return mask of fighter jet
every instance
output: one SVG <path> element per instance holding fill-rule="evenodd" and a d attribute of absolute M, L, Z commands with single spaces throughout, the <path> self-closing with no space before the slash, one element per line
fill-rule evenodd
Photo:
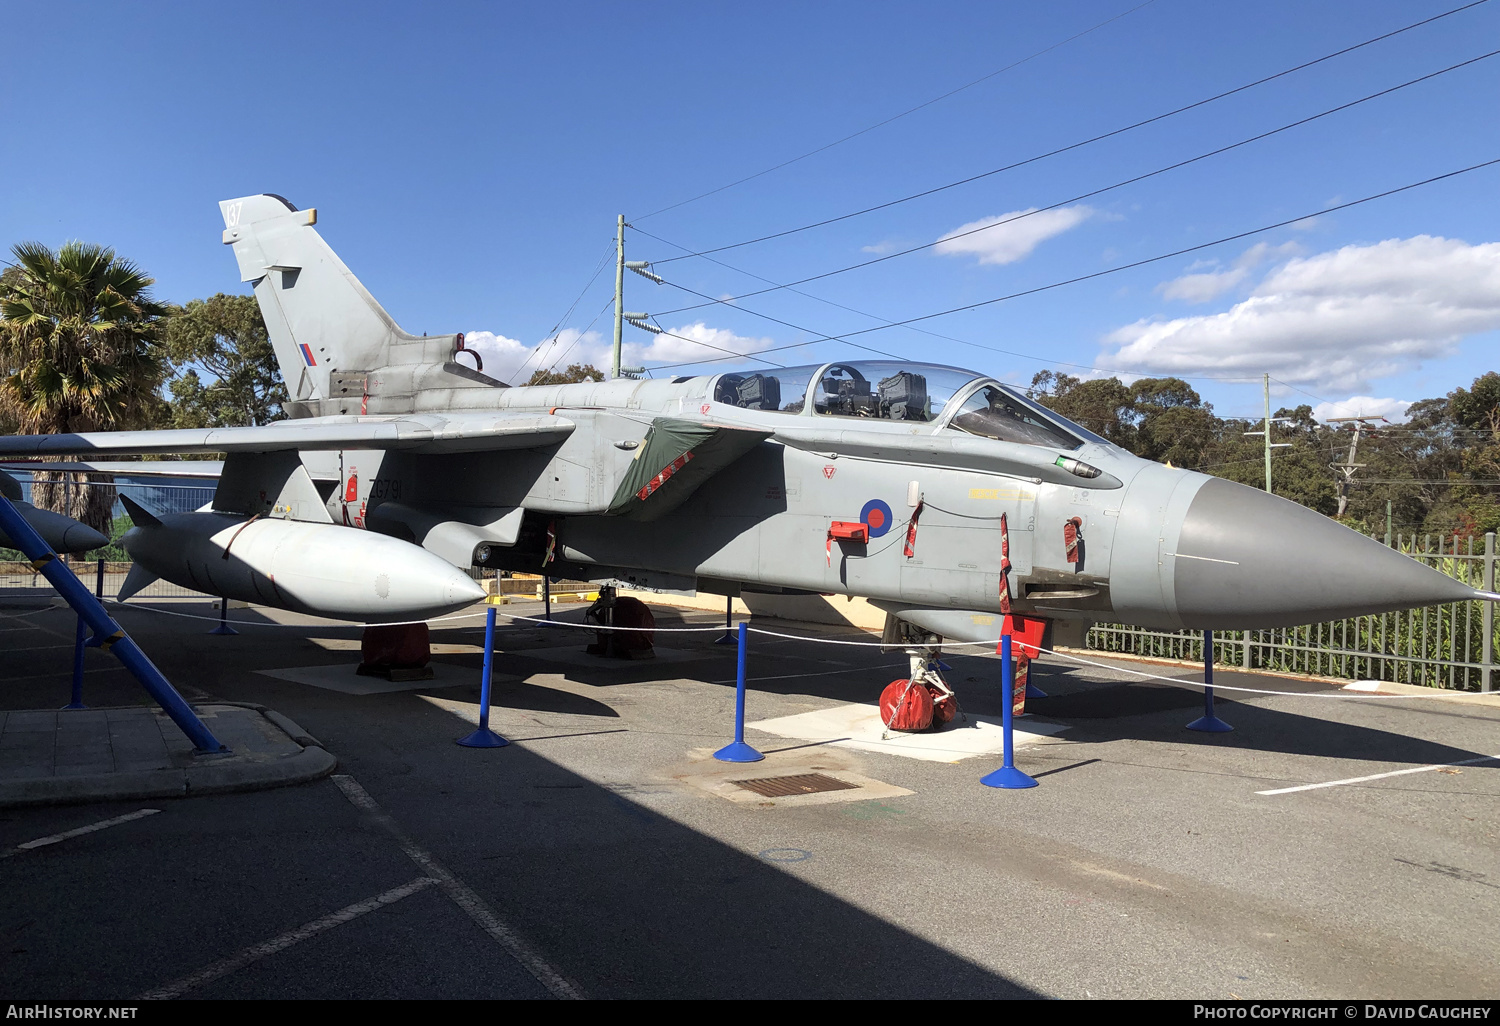
<path fill-rule="evenodd" d="M 269 194 L 223 201 L 223 236 L 260 305 L 291 398 L 283 422 L 255 427 L 0 437 L 0 455 L 111 459 L 123 454 L 226 453 L 211 509 L 161 517 L 131 506 L 136 526 L 123 540 L 137 564 L 122 597 L 156 576 L 213 594 L 333 617 L 372 621 L 428 616 L 462 608 L 482 596 L 466 572 L 473 565 L 667 592 L 863 595 L 901 626 L 958 641 L 996 640 L 1010 617 L 1076 624 L 1104 620 L 1162 629 L 1252 629 L 1303 624 L 1486 596 L 1295 503 L 1228 481 L 1139 459 L 985 373 L 929 364 L 861 360 L 647 380 L 514 387 L 489 376 L 461 334 L 419 338 L 400 329 L 316 232 L 316 214 Z"/>

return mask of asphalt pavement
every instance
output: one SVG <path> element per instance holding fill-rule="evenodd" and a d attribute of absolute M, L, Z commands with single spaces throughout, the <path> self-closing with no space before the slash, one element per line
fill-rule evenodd
<path fill-rule="evenodd" d="M 1218 713 L 1237 729 L 1217 736 L 1182 729 L 1202 711 L 1199 692 L 1131 672 L 1191 678 L 1191 669 L 1126 663 L 1090 668 L 1044 658 L 1032 677 L 1051 696 L 1030 703 L 1017 763 L 1040 781 L 1031 791 L 997 791 L 978 784 L 999 756 L 922 757 L 848 739 L 746 732 L 766 761 L 730 768 L 709 758 L 732 732 L 734 651 L 712 632 L 657 635 L 658 659 L 631 663 L 583 656 L 583 632 L 501 620 L 492 726 L 513 743 L 488 751 L 454 745 L 477 721 L 481 618 L 447 621 L 432 632 L 439 679 L 381 692 L 351 684 L 358 630 L 288 614 L 236 609 L 241 634 L 215 637 L 206 604 L 119 610 L 119 620 L 192 702 L 262 705 L 290 718 L 339 761 L 334 775 L 272 791 L 0 810 L 0 990 L 23 999 L 495 997 L 1471 997 L 1500 993 L 1493 941 L 1500 891 L 1495 799 L 1500 787 L 1499 707 L 1418 697 L 1352 699 L 1327 684 L 1218 671 L 1216 683 L 1282 692 L 1271 696 L 1219 691 Z M 873 701 L 905 661 L 876 649 L 751 635 L 748 709 L 750 722 L 828 715 Z M 66 703 L 73 622 L 66 609 L 0 607 L 0 707 L 44 710 Z M 997 659 L 949 652 L 949 676 L 976 732 L 1000 713 Z M 89 652 L 84 697 L 92 707 L 146 707 L 140 688 L 103 653 Z M 733 781 L 816 774 L 845 782 L 841 790 L 784 797 L 754 796 Z M 715 617 L 658 607 L 660 627 L 709 626 Z M 819 639 L 872 640 L 856 632 L 778 625 Z M 501 607 L 504 615 L 538 613 L 530 603 Z M 559 617 L 578 621 L 582 606 L 562 605 Z"/>

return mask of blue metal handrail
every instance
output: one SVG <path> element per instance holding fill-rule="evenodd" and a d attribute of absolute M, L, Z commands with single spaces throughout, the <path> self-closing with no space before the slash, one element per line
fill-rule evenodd
<path fill-rule="evenodd" d="M 31 565 L 49 581 L 94 633 L 89 642 L 116 656 L 188 737 L 199 753 L 223 753 L 228 751 L 208 729 L 182 697 L 125 631 L 22 517 L 8 498 L 0 495 L 0 526 L 16 545 L 31 561 Z"/>

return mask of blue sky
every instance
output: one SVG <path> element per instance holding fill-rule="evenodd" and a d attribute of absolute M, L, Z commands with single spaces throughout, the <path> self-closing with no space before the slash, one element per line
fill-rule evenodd
<path fill-rule="evenodd" d="M 238 4 L 30 4 L 9 10 L 0 96 L 6 143 L 0 170 L 0 241 L 85 239 L 111 245 L 156 276 L 158 296 L 176 301 L 239 289 L 232 256 L 219 242 L 218 199 L 270 191 L 319 210 L 319 231 L 408 331 L 478 333 L 503 370 L 540 342 L 543 361 L 603 358 L 612 276 L 608 269 L 564 317 L 612 244 L 615 216 L 691 251 L 798 226 L 979 173 L 1167 111 L 1451 8 L 1462 2 L 1245 2 L 1094 0 L 1045 4 L 301 4 L 264 14 Z M 1274 403 L 1362 400 L 1329 413 L 1399 410 L 1395 402 L 1443 394 L 1500 364 L 1500 166 L 1236 242 L 920 325 L 973 346 L 898 327 L 853 337 L 888 354 L 972 367 L 1024 384 L 1039 370 L 1186 375 L 1223 415 L 1258 412 L 1263 371 L 1279 379 Z M 1500 56 L 1155 178 L 857 271 L 762 296 L 658 317 L 671 332 L 739 351 L 780 347 L 1013 293 L 1201 243 L 1499 157 Z M 1499 48 L 1500 4 L 1494 1 L 1197 110 L 1045 161 L 835 225 L 716 255 L 718 260 L 779 283 L 807 277 L 1089 191 L 1282 125 Z M 765 286 L 737 270 L 692 258 L 658 268 L 670 281 L 717 298 Z M 1061 42 L 1055 49 L 854 139 L 699 201 L 652 213 L 856 132 Z M 633 359 L 659 363 L 721 355 L 686 341 L 626 329 Z M 656 313 L 699 303 L 691 294 L 628 275 L 626 307 Z M 860 354 L 846 343 L 824 342 L 765 356 L 789 364 Z M 631 232 L 628 257 L 661 261 L 682 251 Z"/>

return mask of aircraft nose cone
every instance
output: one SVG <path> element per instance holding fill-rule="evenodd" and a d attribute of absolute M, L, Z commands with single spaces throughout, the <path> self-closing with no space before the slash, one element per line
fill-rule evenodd
<path fill-rule="evenodd" d="M 455 605 L 462 604 L 466 605 L 483 600 L 487 594 L 483 587 L 465 574 L 460 573 L 450 580 L 447 590 L 448 600 Z"/>
<path fill-rule="evenodd" d="M 1210 479 L 1198 491 L 1186 513 L 1178 542 L 1173 579 L 1178 614 L 1187 629 L 1254 629 L 1314 623 L 1477 597 L 1470 587 L 1296 503 L 1222 479 Z"/>

